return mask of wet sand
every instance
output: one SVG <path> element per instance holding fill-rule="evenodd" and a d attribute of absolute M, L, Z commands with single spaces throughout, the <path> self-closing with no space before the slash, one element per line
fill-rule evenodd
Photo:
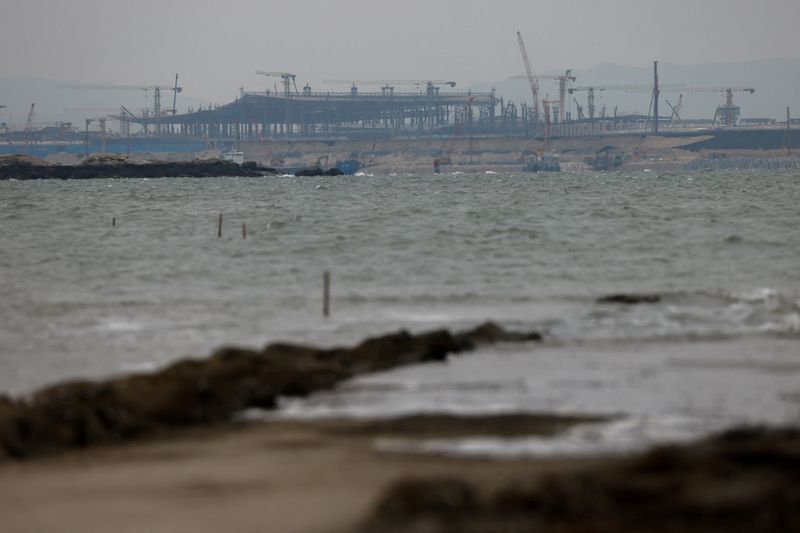
<path fill-rule="evenodd" d="M 3 533 L 96 532 L 212 533 L 227 532 L 332 533 L 353 531 L 369 514 L 386 486 L 405 477 L 458 477 L 491 490 L 524 468 L 527 475 L 569 471 L 597 463 L 597 458 L 518 460 L 457 459 L 430 455 L 387 454 L 375 451 L 372 444 L 379 437 L 449 435 L 474 435 L 476 425 L 479 433 L 549 435 L 567 429 L 582 419 L 544 416 L 514 416 L 463 421 L 452 417 L 413 417 L 397 423 L 340 421 L 229 424 L 184 431 L 166 438 L 71 452 L 48 458 L 0 465 L 0 513 Z"/>

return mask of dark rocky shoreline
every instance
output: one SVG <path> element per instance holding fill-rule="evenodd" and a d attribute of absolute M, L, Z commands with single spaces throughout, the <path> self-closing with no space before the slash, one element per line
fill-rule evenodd
<path fill-rule="evenodd" d="M 509 478 L 503 486 L 489 490 L 479 484 L 452 477 L 402 480 L 391 486 L 379 500 L 371 515 L 357 531 L 362 533 L 525 533 L 534 531 L 558 533 L 627 533 L 631 532 L 672 533 L 682 531 L 709 533 L 781 533 L 800 530 L 800 433 L 794 429 L 740 428 L 685 446 L 663 446 L 631 458 L 606 460 L 600 467 L 551 474 L 543 478 L 523 472 Z"/>
<path fill-rule="evenodd" d="M 104 381 L 74 381 L 49 386 L 19 400 L 0 395 L 0 458 L 22 459 L 72 448 L 82 448 L 102 443 L 119 442 L 176 428 L 227 421 L 237 412 L 250 407 L 273 408 L 279 396 L 304 396 L 319 390 L 327 389 L 350 377 L 404 365 L 443 360 L 449 355 L 472 349 L 477 345 L 503 341 L 542 340 L 539 333 L 511 333 L 490 322 L 472 330 L 456 334 L 441 330 L 415 335 L 404 331 L 366 340 L 353 348 L 324 349 L 281 343 L 269 345 L 260 351 L 232 347 L 219 349 L 205 360 L 181 360 L 157 372 L 114 378 Z"/>
<path fill-rule="evenodd" d="M 597 458 L 588 465 L 556 469 L 544 474 L 535 462 L 522 463 L 498 481 L 453 470 L 445 477 L 424 472 L 389 484 L 368 515 L 347 531 L 362 533 L 524 533 L 532 531 L 559 533 L 675 532 L 734 533 L 800 531 L 800 430 L 793 428 L 737 428 L 690 444 L 662 446 L 634 456 Z M 234 414 L 250 407 L 273 408 L 280 396 L 301 396 L 327 389 L 350 377 L 406 365 L 437 361 L 487 343 L 541 341 L 541 334 L 509 332 L 491 322 L 461 333 L 440 330 L 414 335 L 404 331 L 368 339 L 354 347 L 329 349 L 279 343 L 258 350 L 230 347 L 217 350 L 208 359 L 179 361 L 159 371 L 96 381 L 76 381 L 58 384 L 17 399 L 0 395 L 0 462 L 28 459 L 70 450 L 166 435 L 179 428 L 224 428 Z M 439 438 L 488 433 L 508 437 L 555 433 L 575 423 L 601 422 L 602 418 L 529 414 L 482 417 L 431 415 L 351 423 L 323 422 L 314 427 L 326 438 L 392 436 L 396 437 Z M 285 442 L 292 446 L 315 446 L 290 431 Z M 266 425 L 264 431 L 280 430 Z"/>
<path fill-rule="evenodd" d="M 230 176 L 237 177 L 258 177 L 277 174 L 275 169 L 259 167 L 253 162 L 241 166 L 233 162 L 220 160 L 201 160 L 178 162 L 168 162 L 158 161 L 142 163 L 129 163 L 123 159 L 107 158 L 85 164 L 73 165 L 55 165 L 31 158 L 19 156 L 0 157 L 0 180 L 45 180 L 49 179 L 68 180 L 142 178 L 192 177 L 201 178 Z"/>
<path fill-rule="evenodd" d="M 103 155 L 95 157 L 84 163 L 77 165 L 55 165 L 39 159 L 23 156 L 0 156 L 0 181 L 9 180 L 72 180 L 146 178 L 150 179 L 186 177 L 197 178 L 232 177 L 259 177 L 292 174 L 298 177 L 339 176 L 343 174 L 338 168 L 325 169 L 314 167 L 287 170 L 260 166 L 254 162 L 246 162 L 242 166 L 230 161 L 214 159 L 171 162 L 161 161 L 140 162 L 134 163 L 123 157 Z"/>

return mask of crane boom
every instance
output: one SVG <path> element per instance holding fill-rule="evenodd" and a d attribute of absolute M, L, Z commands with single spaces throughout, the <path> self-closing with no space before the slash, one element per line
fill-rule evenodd
<path fill-rule="evenodd" d="M 603 90 L 615 91 L 614 90 L 635 92 L 640 91 L 652 91 L 652 85 L 605 85 L 603 86 L 588 86 L 572 87 L 567 90 L 570 94 L 581 91 L 605 91 Z M 662 84 L 658 87 L 661 89 L 667 88 L 668 89 L 679 89 L 683 90 L 684 85 L 675 83 L 673 84 Z"/>
<path fill-rule="evenodd" d="M 24 131 L 29 133 L 32 129 L 34 116 L 35 116 L 35 103 L 32 103 L 28 114 L 26 123 Z"/>
<path fill-rule="evenodd" d="M 70 89 L 93 90 L 110 90 L 133 91 L 153 91 L 153 96 L 154 100 L 153 107 L 153 117 L 158 119 L 162 116 L 161 103 L 161 91 L 174 91 L 175 95 L 182 92 L 183 88 L 177 85 L 177 73 L 175 86 L 167 85 L 115 85 L 105 84 L 83 85 L 58 85 L 58 88 Z M 156 124 L 156 131 L 160 134 L 160 124 Z M 176 100 L 176 96 L 174 96 L 172 114 L 174 114 L 174 104 Z"/>
<path fill-rule="evenodd" d="M 348 84 L 371 85 L 382 85 L 386 84 L 405 85 L 424 85 L 428 84 L 441 85 L 447 85 L 451 87 L 456 87 L 456 81 L 434 80 L 324 80 L 324 83 L 329 84 Z"/>
<path fill-rule="evenodd" d="M 297 90 L 296 81 L 296 74 L 285 72 L 278 72 L 257 70 L 255 74 L 267 77 L 279 77 L 283 80 L 284 88 L 284 92 L 287 97 L 291 96 L 291 90 L 293 84 L 296 92 L 295 93 L 299 94 Z"/>
<path fill-rule="evenodd" d="M 539 119 L 539 95 L 538 97 L 539 89 L 538 81 L 530 64 L 524 43 L 521 33 L 517 31 L 518 42 L 532 94 L 533 100 L 533 121 L 535 125 L 535 128 L 538 127 Z"/>
<path fill-rule="evenodd" d="M 71 89 L 100 90 L 113 90 L 136 91 L 141 90 L 146 91 L 155 90 L 174 91 L 180 93 L 183 89 L 182 87 L 167 85 L 58 85 L 58 88 Z"/>
<path fill-rule="evenodd" d="M 757 90 L 750 87 L 686 87 L 681 89 L 681 92 L 719 92 L 723 93 L 732 92 L 748 92 L 752 94 Z M 661 87 L 667 87 L 666 85 Z"/>

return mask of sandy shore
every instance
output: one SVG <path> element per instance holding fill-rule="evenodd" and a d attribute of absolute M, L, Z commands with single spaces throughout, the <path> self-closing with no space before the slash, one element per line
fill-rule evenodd
<path fill-rule="evenodd" d="M 554 459 L 497 461 L 380 453 L 372 448 L 376 437 L 474 434 L 473 426 L 497 434 L 549 435 L 570 427 L 581 419 L 518 416 L 507 420 L 487 419 L 463 421 L 449 417 L 407 419 L 401 423 L 329 421 L 311 422 L 281 422 L 216 426 L 185 431 L 167 438 L 69 453 L 34 461 L 0 465 L 0 513 L 3 533 L 94 532 L 214 533 L 225 532 L 332 533 L 353 531 L 368 515 L 386 486 L 405 477 L 457 477 L 492 489 L 524 468 L 526 474 L 563 472 L 595 463 L 596 459 Z"/>

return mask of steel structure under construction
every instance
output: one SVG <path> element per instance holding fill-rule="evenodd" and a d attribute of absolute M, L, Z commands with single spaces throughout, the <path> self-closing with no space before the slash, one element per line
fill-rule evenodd
<path fill-rule="evenodd" d="M 414 135 L 433 133 L 444 128 L 451 128 L 461 125 L 494 124 L 496 101 L 494 93 L 470 93 L 440 92 L 438 86 L 429 83 L 418 92 L 399 92 L 384 86 L 380 92 L 362 92 L 354 85 L 349 92 L 312 92 L 307 85 L 302 92 L 292 92 L 287 86 L 282 93 L 272 92 L 243 92 L 236 101 L 216 108 L 200 109 L 184 114 L 156 118 L 119 117 L 124 120 L 146 126 L 161 123 L 162 132 L 214 139 L 251 139 L 284 138 L 295 136 L 314 137 L 345 135 L 352 137 L 407 134 Z"/>

